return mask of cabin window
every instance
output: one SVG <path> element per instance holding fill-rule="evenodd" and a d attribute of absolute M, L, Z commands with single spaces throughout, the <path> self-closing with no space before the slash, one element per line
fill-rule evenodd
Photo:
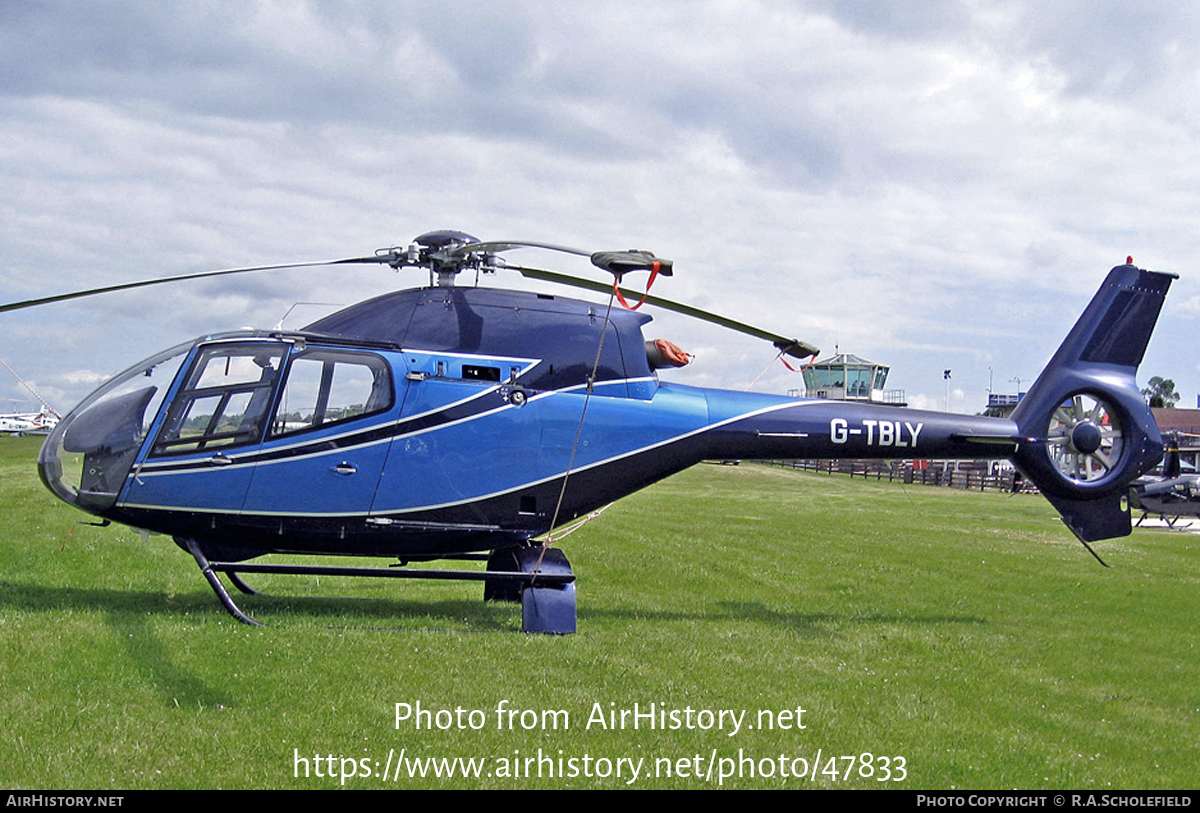
<path fill-rule="evenodd" d="M 271 424 L 271 436 L 276 437 L 323 427 L 386 411 L 394 404 L 393 388 L 389 365 L 381 357 L 371 354 L 337 350 L 310 349 L 294 355 L 289 364 L 282 393 Z"/>
<path fill-rule="evenodd" d="M 255 442 L 261 439 L 264 419 L 268 412 L 282 362 L 284 347 L 260 345 L 218 345 L 203 349 L 192 367 L 182 388 L 173 401 L 154 448 L 154 454 L 180 454 Z"/>

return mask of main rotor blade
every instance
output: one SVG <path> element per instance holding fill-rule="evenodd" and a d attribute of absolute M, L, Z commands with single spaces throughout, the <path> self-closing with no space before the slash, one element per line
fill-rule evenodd
<path fill-rule="evenodd" d="M 580 249 L 547 243 L 527 241 L 493 241 L 491 242 L 478 242 L 461 245 L 449 252 L 451 256 L 466 256 L 471 254 L 484 253 L 491 254 L 521 248 L 536 248 L 586 257 L 591 257 L 593 253 Z"/>
<path fill-rule="evenodd" d="M 465 257 L 474 254 L 493 254 L 520 248 L 533 248 L 554 251 L 589 258 L 595 266 L 618 276 L 625 273 L 643 270 L 648 271 L 657 266 L 657 273 L 666 276 L 672 276 L 673 263 L 669 260 L 656 257 L 653 253 L 639 250 L 589 252 L 585 250 L 548 243 L 528 241 L 495 241 L 471 243 L 458 246 L 449 252 L 450 257 Z"/>
<path fill-rule="evenodd" d="M 291 263 L 226 269 L 150 279 L 71 292 L 45 297 L 0 305 L 0 313 L 111 292 L 149 286 L 166 283 L 260 271 L 342 264 L 365 263 L 390 263 L 395 259 L 394 255 L 385 253 L 369 257 L 339 259 L 335 260 Z"/>
<path fill-rule="evenodd" d="M 802 341 L 777 334 L 722 316 L 684 304 L 652 295 L 646 295 L 645 301 L 649 304 L 696 318 L 754 337 L 767 340 L 784 353 L 798 359 L 803 359 L 819 354 L 819 349 Z M 608 294 L 614 289 L 608 284 L 540 269 L 509 265 L 508 269 L 515 270 L 527 278 L 536 279 Z M 620 288 L 622 295 L 632 298 L 641 298 L 643 294 L 632 289 Z"/>

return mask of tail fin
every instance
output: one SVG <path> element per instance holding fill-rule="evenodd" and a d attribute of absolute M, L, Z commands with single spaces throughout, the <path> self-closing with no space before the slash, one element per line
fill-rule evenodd
<path fill-rule="evenodd" d="M 1130 534 L 1131 526 L 1126 498 L 1128 483 L 1154 466 L 1162 458 L 1163 444 L 1156 423 L 1136 384 L 1135 376 L 1174 274 L 1144 271 L 1131 265 L 1115 267 L 1048 365 L 1012 415 L 1024 439 L 1013 461 L 1059 511 L 1065 523 L 1084 542 Z"/>
<path fill-rule="evenodd" d="M 1182 468 L 1179 447 L 1179 437 L 1178 433 L 1172 433 L 1167 440 L 1166 450 L 1163 461 L 1163 476 L 1167 479 L 1178 479 L 1182 474 Z"/>

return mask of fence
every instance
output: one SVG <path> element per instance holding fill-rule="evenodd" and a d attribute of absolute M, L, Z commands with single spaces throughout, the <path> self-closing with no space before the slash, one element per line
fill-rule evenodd
<path fill-rule="evenodd" d="M 1011 492 L 1035 490 L 1015 471 L 1010 469 L 1005 471 L 989 461 L 921 461 L 924 465 L 914 465 L 912 461 L 894 462 L 875 460 L 791 460 L 787 461 L 768 461 L 769 465 L 774 465 L 830 474 L 838 473 L 880 481 L 899 481 L 903 483 L 980 490 L 990 489 Z"/>

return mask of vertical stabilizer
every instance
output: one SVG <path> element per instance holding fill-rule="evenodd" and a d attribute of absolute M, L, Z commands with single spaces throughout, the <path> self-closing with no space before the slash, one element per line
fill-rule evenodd
<path fill-rule="evenodd" d="M 1154 466 L 1162 458 L 1163 444 L 1156 423 L 1137 386 L 1136 374 L 1174 274 L 1144 271 L 1131 265 L 1115 266 L 1048 365 L 1012 415 L 1024 439 L 1013 461 L 1061 513 L 1064 521 L 1083 542 L 1130 534 L 1131 526 L 1126 498 L 1128 483 Z"/>

